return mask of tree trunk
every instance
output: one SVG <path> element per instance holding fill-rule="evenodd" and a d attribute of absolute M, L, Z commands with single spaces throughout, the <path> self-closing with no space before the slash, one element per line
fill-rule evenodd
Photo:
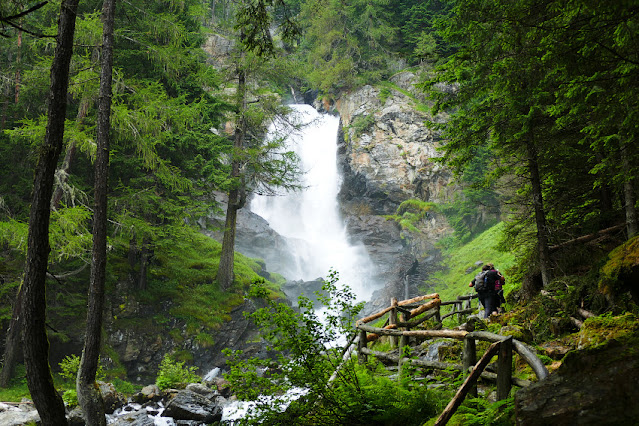
<path fill-rule="evenodd" d="M 543 287 L 546 287 L 549 283 L 551 278 L 550 271 L 550 253 L 548 243 L 548 234 L 543 200 L 541 180 L 539 169 L 537 152 L 533 141 L 526 142 L 528 166 L 530 175 L 532 198 L 535 214 L 535 219 L 537 230 L 537 244 Z"/>
<path fill-rule="evenodd" d="M 66 102 L 69 77 L 69 66 L 72 54 L 76 15 L 79 0 L 66 0 L 62 2 L 58 25 L 57 45 L 51 71 L 51 80 L 48 104 L 48 120 L 44 144 L 40 147 L 38 162 L 35 173 L 29 224 L 27 256 L 23 287 L 23 339 L 27 384 L 43 426 L 55 426 L 66 425 L 65 409 L 62 399 L 55 389 L 49 365 L 49 345 L 45 328 L 46 312 L 45 282 L 48 258 L 50 250 L 49 239 L 50 203 L 53 190 L 54 174 L 63 143 Z"/>
<path fill-rule="evenodd" d="M 231 171 L 232 187 L 229 192 L 221 254 L 217 277 L 217 281 L 222 289 L 226 290 L 230 288 L 234 280 L 234 251 L 237 211 L 243 207 L 245 197 L 241 195 L 240 168 L 240 160 L 239 155 L 243 147 L 245 128 L 244 117 L 246 84 L 245 83 L 245 72 L 242 68 L 242 65 L 238 65 L 237 73 L 238 75 L 237 104 L 238 108 L 234 138 L 234 148 Z"/>
<path fill-rule="evenodd" d="M 13 306 L 12 315 L 5 339 L 5 347 L 3 359 L 3 366 L 0 375 L 0 388 L 7 388 L 13 376 L 18 359 L 19 350 L 21 349 L 21 344 L 20 336 L 22 316 L 21 310 L 22 308 L 22 291 L 19 289 Z"/>
<path fill-rule="evenodd" d="M 104 403 L 95 378 L 98 366 L 101 343 L 102 320 L 104 307 L 107 252 L 107 203 L 110 119 L 112 91 L 113 43 L 115 7 L 116 0 L 105 0 L 103 4 L 103 41 L 100 92 L 98 104 L 97 147 L 95 166 L 95 201 L 93 221 L 93 236 L 92 263 L 88 301 L 87 320 L 85 343 L 76 382 L 78 400 L 88 426 L 106 426 L 106 421 Z"/>
<path fill-rule="evenodd" d="M 633 180 L 633 175 L 631 170 L 630 161 L 626 149 L 628 144 L 623 144 L 620 151 L 622 169 L 625 176 L 624 186 L 623 184 L 624 192 L 625 209 L 626 217 L 626 227 L 628 235 L 628 239 L 637 234 L 638 228 L 638 223 L 637 212 L 635 206 L 636 201 Z"/>

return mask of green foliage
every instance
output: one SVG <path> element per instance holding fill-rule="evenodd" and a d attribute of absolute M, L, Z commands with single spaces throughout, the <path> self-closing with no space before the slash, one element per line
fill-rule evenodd
<path fill-rule="evenodd" d="M 241 353 L 228 353 L 230 372 L 225 375 L 233 390 L 240 398 L 254 400 L 257 405 L 240 424 L 278 424 L 292 422 L 297 425 L 338 425 L 342 424 L 417 425 L 438 411 L 437 394 L 408 377 L 398 382 L 386 377 L 382 366 L 372 363 L 366 366 L 359 366 L 354 358 L 346 359 L 333 383 L 328 382 L 332 373 L 340 362 L 343 349 L 336 339 L 352 333 L 354 320 L 362 305 L 352 305 L 354 298 L 349 288 L 338 284 L 338 274 L 331 272 L 323 287 L 324 293 L 317 295 L 324 305 L 321 319 L 307 298 L 299 297 L 300 311 L 293 310 L 290 306 L 270 299 L 265 288 L 257 282 L 251 291 L 251 296 L 264 298 L 267 306 L 249 315 L 261 329 L 268 348 L 277 351 L 277 359 L 241 359 Z M 291 401 L 283 412 L 280 408 L 276 397 L 294 389 L 298 389 L 298 398 Z"/>
<path fill-rule="evenodd" d="M 373 115 L 357 115 L 353 120 L 350 126 L 353 130 L 353 136 L 358 137 L 369 130 L 375 123 L 375 119 Z"/>
<path fill-rule="evenodd" d="M 421 232 L 418 228 L 420 222 L 421 222 L 427 218 L 429 212 L 437 212 L 438 210 L 437 206 L 433 203 L 429 202 L 425 202 L 417 199 L 410 199 L 402 202 L 398 208 L 396 214 L 388 217 L 394 220 L 401 226 L 402 230 L 407 230 L 411 232 L 417 233 Z"/>
<path fill-rule="evenodd" d="M 0 401 L 20 402 L 24 398 L 30 398 L 30 394 L 26 380 L 26 371 L 23 364 L 16 365 L 14 375 L 9 384 L 9 387 L 5 388 L 0 388 Z"/>
<path fill-rule="evenodd" d="M 198 383 L 201 379 L 195 372 L 198 367 L 190 366 L 184 366 L 185 362 L 180 362 L 176 361 L 167 353 L 163 358 L 161 362 L 156 380 L 156 385 L 162 390 L 173 388 L 184 388 L 188 383 Z"/>
<path fill-rule="evenodd" d="M 69 382 L 75 384 L 76 379 L 80 364 L 81 358 L 74 354 L 63 357 L 65 358 L 59 363 L 60 371 L 60 376 Z M 98 369 L 96 373 L 96 380 L 104 380 L 105 374 L 102 365 L 98 364 Z"/>
<path fill-rule="evenodd" d="M 81 358 L 74 354 L 63 357 L 65 358 L 58 364 L 60 368 L 59 374 L 64 380 L 63 388 L 65 389 L 62 395 L 63 400 L 68 406 L 73 407 L 78 405 L 76 385 L 76 379 L 80 364 Z M 101 364 L 98 364 L 98 369 L 96 373 L 96 380 L 104 380 L 106 376 L 103 368 Z"/>
<path fill-rule="evenodd" d="M 467 398 L 448 424 L 455 425 L 482 426 L 486 425 L 497 426 L 509 426 L 513 424 L 515 420 L 514 391 L 510 397 L 501 401 L 491 402 L 485 398 Z"/>

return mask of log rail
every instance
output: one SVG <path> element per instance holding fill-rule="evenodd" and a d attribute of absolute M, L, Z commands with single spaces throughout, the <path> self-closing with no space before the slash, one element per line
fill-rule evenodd
<path fill-rule="evenodd" d="M 512 351 L 516 352 L 524 361 L 528 363 L 539 380 L 548 376 L 548 371 L 536 354 L 530 347 L 510 336 L 505 336 L 484 331 L 474 331 L 474 323 L 470 321 L 466 323 L 465 329 L 442 329 L 442 320 L 456 314 L 460 323 L 463 317 L 475 311 L 471 304 L 476 295 L 460 296 L 456 300 L 444 302 L 440 300 L 439 295 L 435 293 L 397 302 L 395 298 L 391 299 L 391 306 L 358 321 L 354 324 L 358 332 L 357 347 L 358 361 L 365 364 L 369 355 L 382 360 L 395 362 L 401 367 L 404 362 L 427 368 L 460 370 L 469 375 L 436 422 L 437 426 L 445 425 L 468 393 L 476 396 L 476 382 L 480 376 L 497 381 L 497 399 L 501 400 L 507 398 L 512 386 L 528 386 L 530 382 L 512 377 Z M 384 335 L 389 336 L 393 347 L 397 347 L 398 338 L 401 347 L 406 346 L 410 338 L 420 339 L 441 338 L 449 338 L 464 341 L 462 359 L 464 365 L 407 358 L 369 349 L 366 344 Z M 477 362 L 476 340 L 486 341 L 493 343 Z M 433 316 L 436 320 L 436 329 L 410 330 Z M 388 313 L 388 322 L 382 327 L 374 327 L 366 324 L 382 317 Z M 497 354 L 497 374 L 485 372 L 484 369 Z M 453 310 L 442 316 L 440 311 L 441 306 L 453 305 Z M 421 318 L 409 321 L 423 314 Z M 401 313 L 401 321 L 397 316 Z"/>

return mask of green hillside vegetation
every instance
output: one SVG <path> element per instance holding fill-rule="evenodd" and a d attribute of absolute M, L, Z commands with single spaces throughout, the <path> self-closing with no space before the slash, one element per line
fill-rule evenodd
<path fill-rule="evenodd" d="M 423 288 L 423 292 L 438 292 L 442 300 L 454 300 L 457 296 L 475 292 L 468 285 L 485 263 L 492 263 L 507 277 L 506 286 L 503 291 L 507 294 L 521 286 L 521 282 L 514 279 L 510 273 L 517 262 L 516 250 L 511 249 L 504 244 L 505 236 L 504 232 L 505 224 L 501 222 L 483 232 L 467 243 L 457 247 L 444 249 L 442 253 L 443 259 L 440 270 L 429 277 L 427 283 Z"/>

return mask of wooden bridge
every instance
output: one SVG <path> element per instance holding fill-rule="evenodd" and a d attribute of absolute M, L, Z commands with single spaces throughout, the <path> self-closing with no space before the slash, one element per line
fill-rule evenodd
<path fill-rule="evenodd" d="M 475 323 L 482 320 L 469 321 L 454 329 L 443 329 L 443 320 L 456 314 L 460 323 L 477 308 L 472 308 L 472 301 L 477 295 L 460 296 L 454 301 L 442 302 L 437 293 L 417 297 L 399 302 L 393 298 L 389 307 L 356 322 L 357 333 L 352 343 L 352 349 L 356 344 L 359 363 L 366 363 L 368 356 L 374 356 L 383 361 L 397 363 L 400 369 L 403 363 L 411 363 L 417 366 L 436 369 L 457 370 L 467 374 L 466 379 L 434 425 L 445 425 L 468 393 L 477 396 L 476 383 L 479 377 L 497 381 L 497 400 L 508 398 L 512 385 L 521 387 L 528 386 L 531 382 L 512 377 L 512 351 L 516 353 L 529 364 L 539 380 L 547 377 L 548 371 L 532 349 L 514 338 L 484 331 L 475 331 Z M 367 344 L 385 335 L 390 337 L 391 344 L 394 348 L 408 346 L 411 339 L 418 340 L 437 338 L 449 338 L 463 341 L 462 365 L 423 359 L 414 359 L 395 355 L 370 349 Z M 478 361 L 476 346 L 476 340 L 486 341 L 492 343 Z M 497 373 L 490 373 L 483 370 L 497 354 Z M 382 317 L 389 313 L 386 323 L 383 327 L 374 327 L 366 324 Z M 430 318 L 435 318 L 435 326 L 430 329 L 414 329 Z M 452 310 L 442 316 L 442 306 L 452 305 Z"/>

